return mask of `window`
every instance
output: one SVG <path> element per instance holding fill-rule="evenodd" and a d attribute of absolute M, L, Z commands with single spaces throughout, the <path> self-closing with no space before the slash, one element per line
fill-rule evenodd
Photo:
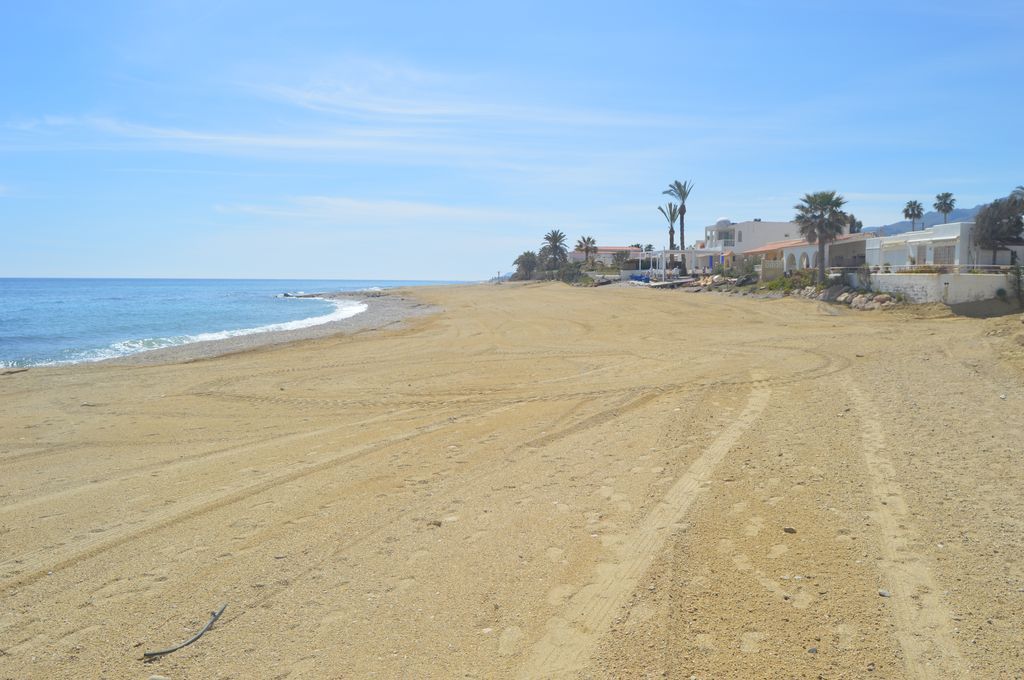
<path fill-rule="evenodd" d="M 933 250 L 933 264 L 954 264 L 955 254 L 955 245 L 947 245 L 945 246 L 935 246 Z"/>
<path fill-rule="evenodd" d="M 741 243 L 742 241 L 742 230 L 738 231 L 738 236 L 737 241 Z"/>

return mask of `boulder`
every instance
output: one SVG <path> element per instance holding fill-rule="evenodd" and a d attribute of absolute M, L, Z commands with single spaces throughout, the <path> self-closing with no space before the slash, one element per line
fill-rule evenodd
<path fill-rule="evenodd" d="M 844 292 L 836 297 L 836 302 L 841 303 L 847 303 L 850 296 L 848 292 Z"/>
<path fill-rule="evenodd" d="M 874 296 L 874 301 L 876 302 L 883 303 L 888 302 L 892 300 L 892 296 L 888 294 L 882 293 L 884 294 L 879 294 Z"/>
<path fill-rule="evenodd" d="M 839 285 L 832 285 L 824 291 L 824 299 L 829 301 L 833 301 L 837 300 L 839 296 L 845 292 L 845 286 Z"/>

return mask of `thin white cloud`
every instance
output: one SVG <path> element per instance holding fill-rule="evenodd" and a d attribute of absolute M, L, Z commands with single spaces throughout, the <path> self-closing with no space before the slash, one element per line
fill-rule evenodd
<path fill-rule="evenodd" d="M 267 132 L 231 132 L 150 125 L 111 118 L 89 117 L 46 117 L 6 126 L 27 134 L 6 144 L 11 148 L 53 148 L 123 150 L 160 150 L 225 155 L 301 156 L 307 158 L 341 157 L 348 159 L 418 162 L 460 159 L 469 161 L 515 150 L 511 147 L 491 148 L 408 127 L 350 126 L 333 125 L 311 129 L 305 126 L 302 134 Z"/>
<path fill-rule="evenodd" d="M 280 77 L 261 75 L 241 82 L 240 86 L 262 97 L 312 111 L 346 118 L 401 121 L 435 125 L 456 124 L 500 125 L 508 132 L 517 126 L 654 127 L 717 129 L 728 123 L 728 116 L 662 115 L 640 110 L 611 110 L 604 108 L 553 105 L 547 102 L 525 102 L 501 74 L 443 73 L 388 62 L 365 59 L 349 59 L 301 71 L 309 74 L 300 80 L 289 74 Z M 758 118 L 741 121 L 759 128 Z"/>

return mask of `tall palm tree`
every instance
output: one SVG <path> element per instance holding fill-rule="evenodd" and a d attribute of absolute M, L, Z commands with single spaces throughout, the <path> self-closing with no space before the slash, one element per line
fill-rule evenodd
<path fill-rule="evenodd" d="M 846 202 L 844 198 L 835 191 L 821 191 L 806 194 L 794 208 L 797 212 L 794 221 L 798 224 L 799 230 L 809 244 L 818 244 L 818 284 L 822 286 L 825 282 L 825 270 L 826 266 L 825 253 L 826 245 L 842 234 L 844 228 L 848 223 L 848 215 L 841 209 Z"/>
<path fill-rule="evenodd" d="M 577 240 L 575 248 L 576 251 L 584 253 L 585 259 L 588 266 L 591 262 L 591 253 L 596 253 L 596 240 L 592 237 L 588 236 L 584 236 Z"/>
<path fill-rule="evenodd" d="M 564 233 L 557 229 L 553 229 L 543 236 L 544 244 L 539 253 L 540 260 L 546 269 L 556 269 L 567 261 L 568 252 L 566 246 L 566 237 Z"/>
<path fill-rule="evenodd" d="M 915 231 L 916 220 L 923 218 L 923 208 L 920 202 L 915 200 L 912 200 L 907 202 L 903 210 L 903 217 L 912 221 L 912 231 Z"/>
<path fill-rule="evenodd" d="M 513 264 L 517 269 L 515 277 L 519 280 L 529 280 L 538 267 L 538 259 L 537 254 L 533 251 L 525 251 L 517 257 Z"/>
<path fill-rule="evenodd" d="M 935 210 L 943 214 L 943 220 L 944 224 L 947 223 L 948 214 L 954 210 L 956 201 L 951 192 L 944 192 L 936 195 L 936 200 L 933 206 Z"/>
<path fill-rule="evenodd" d="M 658 206 L 658 210 L 665 218 L 669 225 L 669 258 L 670 263 L 674 263 L 675 240 L 675 231 L 674 227 L 679 215 L 678 206 L 674 203 L 670 202 L 663 206 Z"/>
<path fill-rule="evenodd" d="M 674 198 L 678 201 L 679 236 L 680 249 L 685 249 L 685 225 L 686 203 L 694 185 L 692 181 L 680 182 L 677 180 L 670 184 L 668 189 L 662 192 L 664 195 L 668 195 Z"/>

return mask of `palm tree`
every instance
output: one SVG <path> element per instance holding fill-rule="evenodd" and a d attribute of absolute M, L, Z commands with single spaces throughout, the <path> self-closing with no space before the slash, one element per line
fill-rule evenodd
<path fill-rule="evenodd" d="M 953 211 L 956 201 L 951 192 L 944 192 L 936 195 L 936 200 L 933 206 L 935 210 L 943 214 L 943 224 L 947 223 L 948 214 Z"/>
<path fill-rule="evenodd" d="M 517 257 L 513 264 L 517 269 L 515 276 L 517 280 L 529 280 L 538 267 L 538 259 L 537 254 L 533 251 L 525 251 Z"/>
<path fill-rule="evenodd" d="M 546 269 L 556 269 L 567 261 L 566 235 L 558 229 L 552 229 L 543 237 L 544 243 L 539 253 L 539 258 Z"/>
<path fill-rule="evenodd" d="M 675 237 L 675 231 L 674 226 L 679 216 L 678 207 L 675 203 L 669 202 L 663 207 L 658 205 L 658 210 L 665 218 L 669 225 L 669 252 L 670 263 L 674 263 Z"/>
<path fill-rule="evenodd" d="M 848 234 L 854 234 L 859 233 L 863 230 L 863 225 L 862 221 L 858 220 L 851 212 L 848 216 Z"/>
<path fill-rule="evenodd" d="M 591 264 L 591 253 L 596 252 L 596 241 L 593 237 L 587 236 L 579 238 L 574 249 L 579 252 L 583 252 L 586 260 L 587 264 Z"/>
<path fill-rule="evenodd" d="M 818 244 L 818 285 L 824 285 L 826 264 L 825 257 L 825 246 L 843 233 L 844 226 L 848 225 L 848 215 L 841 210 L 846 200 L 834 191 L 820 191 L 814 193 L 806 194 L 795 207 L 797 213 L 794 220 L 798 225 L 801 235 L 811 244 Z"/>
<path fill-rule="evenodd" d="M 693 181 L 680 182 L 677 180 L 670 184 L 668 189 L 662 192 L 664 195 L 668 195 L 674 198 L 679 202 L 678 209 L 678 217 L 680 226 L 679 231 L 680 250 L 685 248 L 685 225 L 686 203 L 693 188 Z M 670 241 L 670 249 L 672 249 L 671 239 Z"/>
<path fill-rule="evenodd" d="M 915 224 L 917 219 L 921 219 L 923 216 L 923 208 L 920 202 L 915 200 L 912 200 L 907 202 L 903 210 L 903 215 L 906 219 L 910 219 L 912 222 L 912 231 L 915 231 Z"/>

